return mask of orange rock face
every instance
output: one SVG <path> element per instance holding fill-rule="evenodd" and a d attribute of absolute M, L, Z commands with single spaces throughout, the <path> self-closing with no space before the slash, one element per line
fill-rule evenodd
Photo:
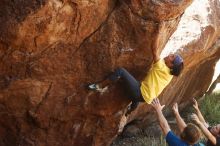
<path fill-rule="evenodd" d="M 161 34 L 159 51 L 168 51 L 164 47 L 170 37 L 176 29 L 186 8 L 191 4 L 193 0 L 180 0 L 176 1 L 166 0 L 155 1 L 151 0 L 98 0 L 94 1 L 84 0 L 34 0 L 30 1 L 20 0 L 13 1 L 1 0 L 0 5 L 0 126 L 0 146 L 28 146 L 32 145 L 39 146 L 108 146 L 121 130 L 126 123 L 138 118 L 143 120 L 143 126 L 150 121 L 151 115 L 149 114 L 151 107 L 147 105 L 142 105 L 129 117 L 128 121 L 124 120 L 124 110 L 130 102 L 122 87 L 120 82 L 111 86 L 108 92 L 103 94 L 95 93 L 86 89 L 86 84 L 101 80 L 117 67 L 126 67 L 139 81 L 144 77 L 152 62 L 150 46 L 154 41 L 153 36 L 158 29 Z M 182 75 L 173 81 L 160 97 L 163 103 L 170 104 L 174 101 L 186 103 L 190 98 L 200 95 L 206 91 L 210 83 L 213 72 L 213 68 L 220 55 L 218 43 L 214 44 L 220 34 L 218 29 L 219 23 L 218 1 L 208 2 L 214 13 L 208 18 L 210 23 L 203 23 L 208 27 L 201 27 L 200 37 L 176 48 L 172 51 L 179 51 L 185 59 L 185 69 Z M 180 49 L 181 46 L 187 46 L 188 50 Z M 158 27 L 160 23 L 163 23 L 162 27 Z"/>

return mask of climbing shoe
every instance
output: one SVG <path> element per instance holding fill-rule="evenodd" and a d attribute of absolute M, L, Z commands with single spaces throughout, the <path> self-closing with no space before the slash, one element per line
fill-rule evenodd
<path fill-rule="evenodd" d="M 98 84 L 92 83 L 94 84 L 90 84 L 88 85 L 88 89 L 96 91 L 100 90 L 100 88 Z"/>
<path fill-rule="evenodd" d="M 100 92 L 100 93 L 104 93 L 105 92 L 108 90 L 108 86 L 107 86 L 103 88 L 99 87 L 99 85 L 94 83 L 89 85 L 88 84 L 88 89 Z"/>

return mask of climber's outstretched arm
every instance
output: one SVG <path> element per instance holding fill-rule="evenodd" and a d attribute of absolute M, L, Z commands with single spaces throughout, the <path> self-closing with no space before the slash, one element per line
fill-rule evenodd
<path fill-rule="evenodd" d="M 160 24 L 157 29 L 156 27 L 156 31 L 153 33 L 153 37 L 152 41 L 153 41 L 151 45 L 152 52 L 153 58 L 154 63 L 158 61 L 160 59 L 159 50 L 158 52 L 159 42 L 159 30 L 160 26 L 159 28 Z"/>

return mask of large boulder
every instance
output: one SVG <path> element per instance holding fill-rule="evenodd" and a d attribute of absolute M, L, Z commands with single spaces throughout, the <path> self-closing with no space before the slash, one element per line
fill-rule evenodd
<path fill-rule="evenodd" d="M 207 89 L 211 81 L 214 66 L 220 55 L 218 38 L 220 34 L 219 27 L 219 0 L 205 0 L 200 4 L 209 15 L 204 15 L 196 8 L 194 13 L 189 10 L 183 15 L 186 8 L 191 4 L 193 0 L 180 0 L 176 1 L 168 0 L 98 0 L 94 1 L 84 0 L 34 0 L 30 1 L 20 0 L 13 1 L 1 0 L 0 5 L 0 129 L 0 146 L 27 146 L 31 145 L 42 146 L 91 146 L 105 146 L 110 145 L 112 141 L 128 122 L 137 119 L 142 120 L 144 125 L 152 121 L 151 107 L 145 104 L 138 106 L 140 107 L 125 119 L 124 114 L 125 109 L 130 102 L 122 87 L 120 82 L 111 86 L 107 93 L 101 94 L 86 90 L 87 83 L 103 80 L 116 67 L 126 67 L 139 81 L 145 76 L 152 62 L 151 45 L 154 41 L 155 32 L 159 32 L 160 45 L 158 49 L 165 54 L 172 51 L 181 53 L 185 60 L 185 68 L 183 74 L 177 79 L 173 80 L 160 97 L 163 103 L 168 105 L 176 101 L 186 103 L 191 97 L 202 95 Z M 176 33 L 188 25 L 187 19 L 193 22 L 196 21 L 196 27 L 199 31 L 195 34 L 190 30 L 186 30 L 184 35 Z M 176 42 L 184 37 L 188 38 L 188 42 L 177 45 L 171 41 Z M 171 38 L 180 21 L 180 26 Z M 169 46 L 165 47 L 170 37 Z"/>

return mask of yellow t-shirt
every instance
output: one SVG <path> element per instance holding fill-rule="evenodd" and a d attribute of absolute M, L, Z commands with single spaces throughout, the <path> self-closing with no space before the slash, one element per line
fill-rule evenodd
<path fill-rule="evenodd" d="M 169 83 L 172 79 L 173 75 L 170 74 L 170 70 L 166 65 L 164 61 L 164 59 L 160 59 L 160 60 L 153 64 L 147 75 L 143 81 L 142 80 L 140 89 L 143 97 L 145 101 L 149 104 L 151 103 L 153 99 L 157 97 Z"/>

